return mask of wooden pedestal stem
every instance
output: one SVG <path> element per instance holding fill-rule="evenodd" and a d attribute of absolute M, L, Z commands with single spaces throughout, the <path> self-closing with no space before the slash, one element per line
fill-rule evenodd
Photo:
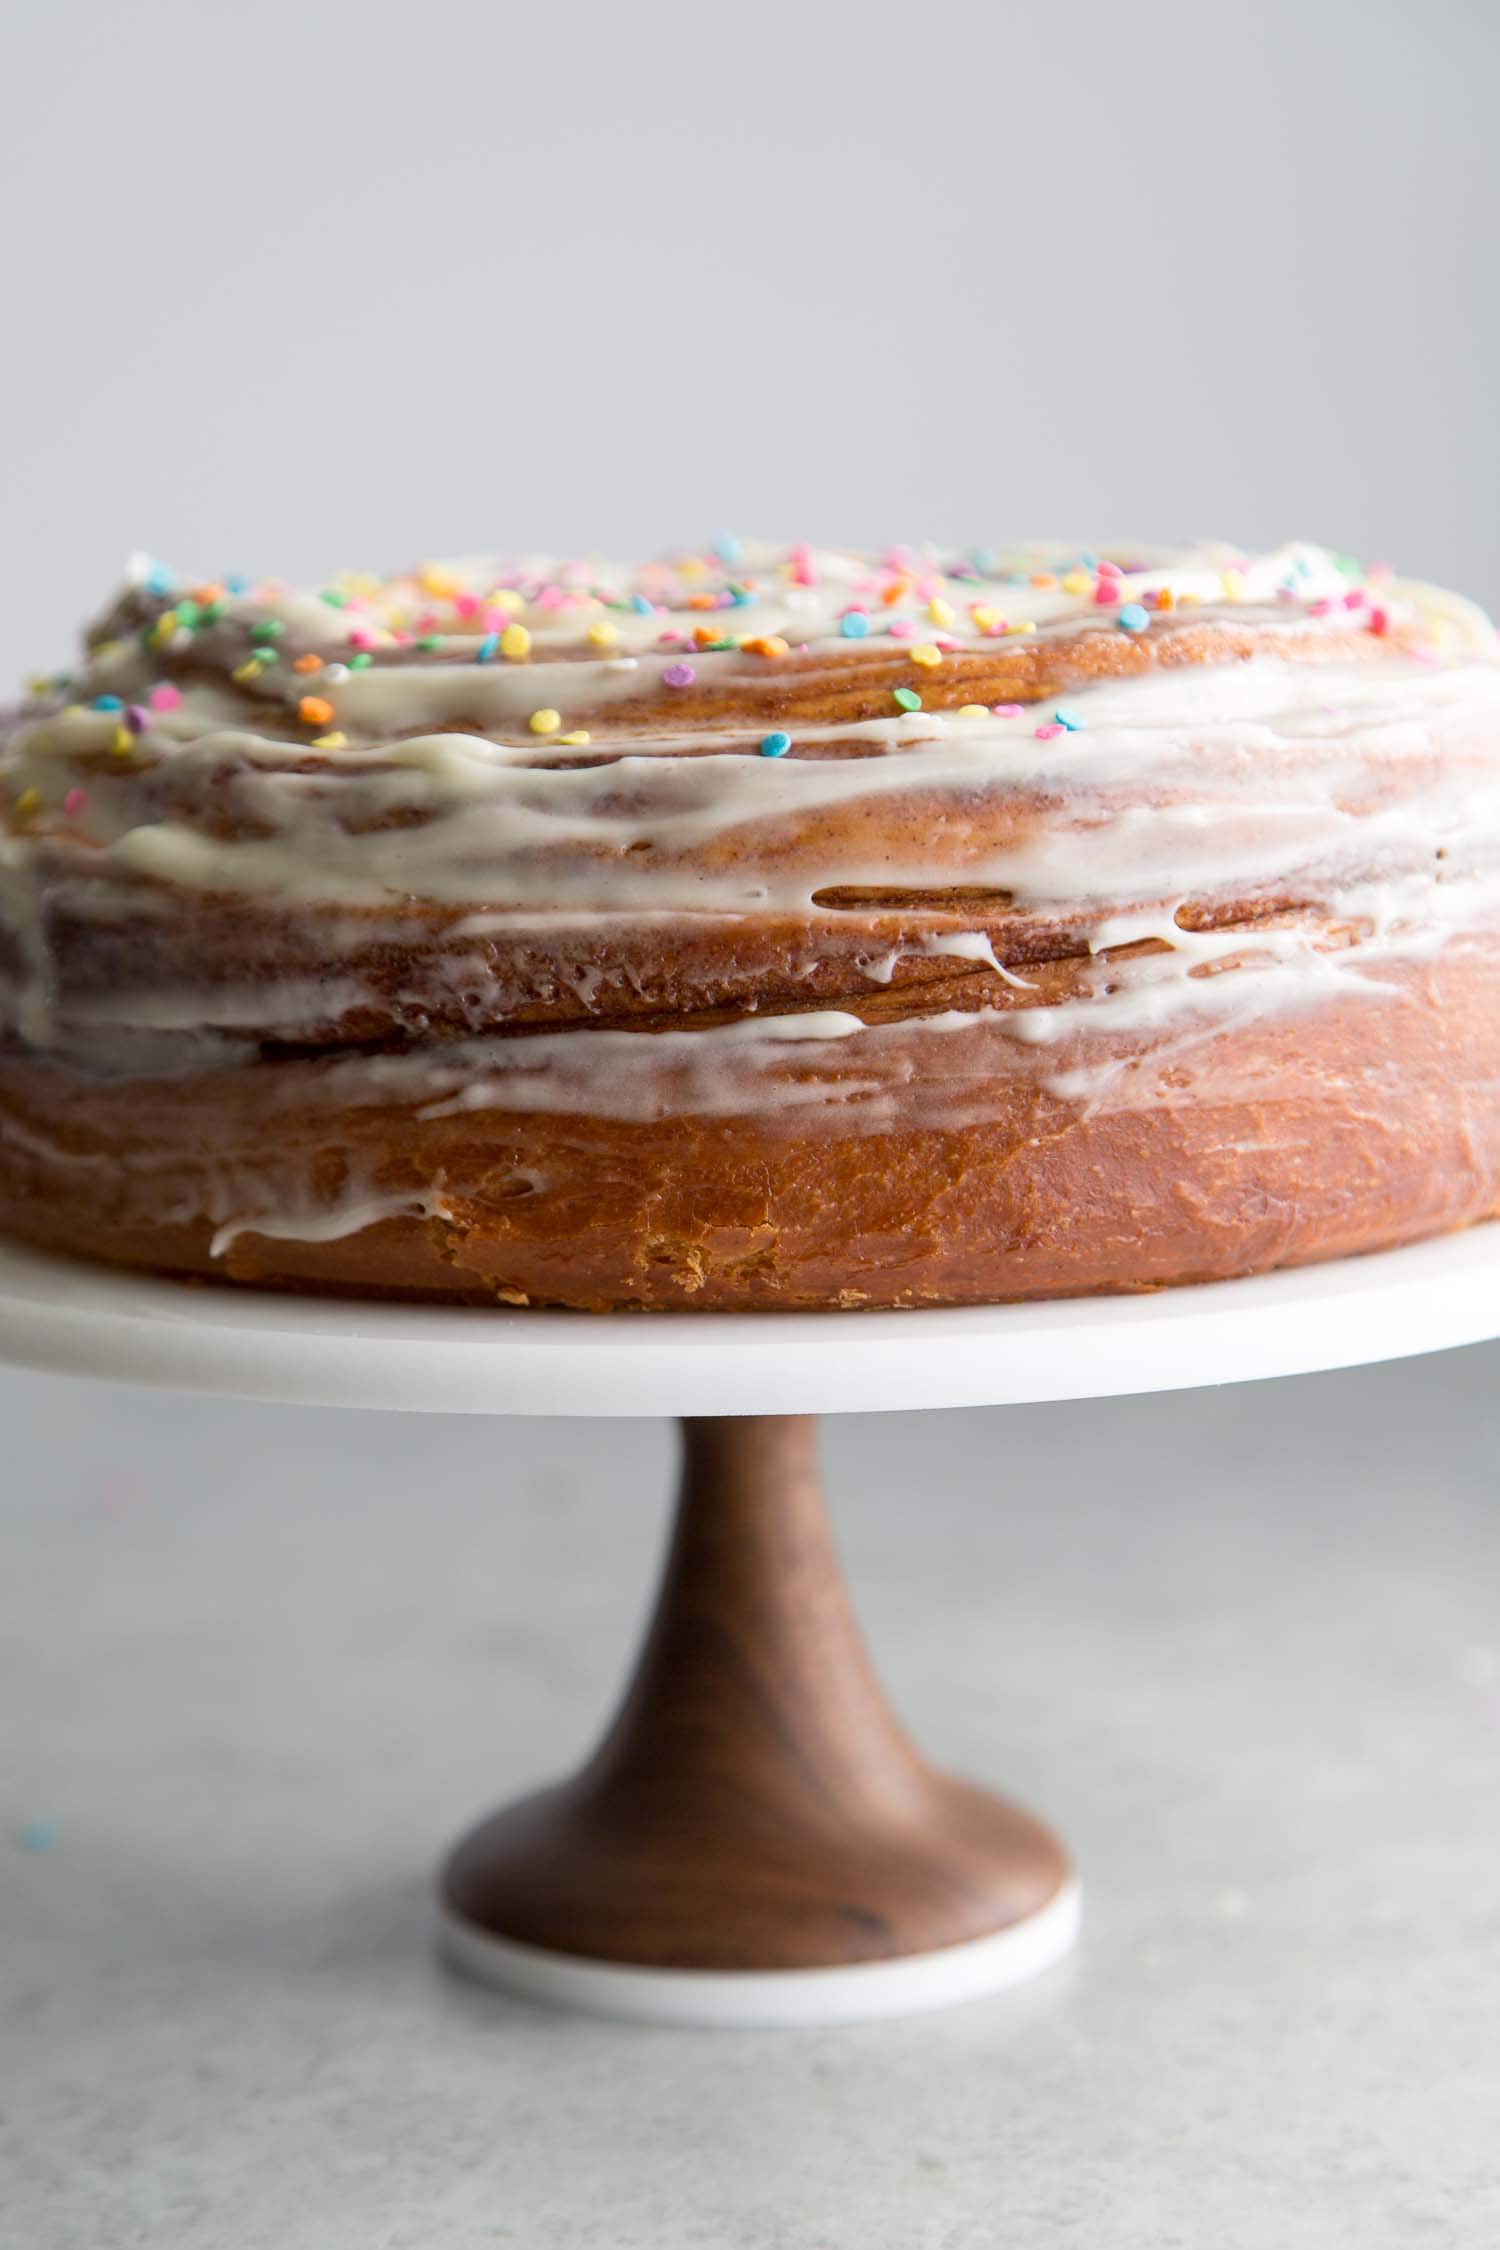
<path fill-rule="evenodd" d="M 835 1551 L 819 1479 L 813 1417 L 688 1420 L 676 1527 L 651 1626 L 620 1710 L 597 1751 L 576 1777 L 496 1813 L 457 1847 L 443 1879 L 448 1908 L 478 1930 L 563 1954 L 652 1967 L 763 1971 L 853 1964 L 902 1957 L 987 1936 L 1041 1910 L 1069 1874 L 1063 1847 L 1028 1814 L 928 1767 L 888 1707 L 859 1637 Z"/>

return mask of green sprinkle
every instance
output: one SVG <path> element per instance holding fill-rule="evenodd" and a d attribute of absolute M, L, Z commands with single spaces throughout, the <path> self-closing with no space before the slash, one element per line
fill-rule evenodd
<path fill-rule="evenodd" d="M 201 622 L 203 613 L 199 604 L 189 599 L 185 599 L 176 605 L 176 622 L 179 627 L 196 628 Z"/>
<path fill-rule="evenodd" d="M 253 627 L 251 636 L 254 641 L 261 642 L 273 641 L 283 636 L 286 628 L 284 622 L 278 619 L 267 619 L 256 623 Z"/>
<path fill-rule="evenodd" d="M 920 694 L 905 686 L 896 688 L 893 692 L 895 702 L 903 711 L 912 711 L 922 708 L 922 700 Z"/>
<path fill-rule="evenodd" d="M 205 626 L 217 621 L 227 613 L 227 604 L 224 600 L 216 599 L 202 606 L 199 618 L 200 625 Z"/>
<path fill-rule="evenodd" d="M 362 651 L 350 655 L 347 660 L 348 666 L 351 670 L 358 670 L 370 667 L 373 660 L 370 653 Z"/>
<path fill-rule="evenodd" d="M 348 606 L 350 596 L 346 593 L 336 589 L 325 589 L 321 593 L 319 598 L 328 606 L 337 609 L 342 609 Z"/>
<path fill-rule="evenodd" d="M 427 634 L 418 638 L 415 645 L 420 651 L 434 651 L 443 645 L 443 636 L 439 634 Z"/>

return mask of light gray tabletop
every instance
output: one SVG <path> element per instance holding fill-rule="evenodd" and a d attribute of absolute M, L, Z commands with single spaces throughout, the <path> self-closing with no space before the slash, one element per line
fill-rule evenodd
<path fill-rule="evenodd" d="M 1469 2250 L 1500 2240 L 1500 1567 L 1500 1349 L 1267 1386 L 1090 1404 L 852 1420 L 829 1426 L 828 1467 L 856 1591 L 892 1693 L 934 1753 L 1029 1800 L 1075 1843 L 1089 1892 L 1085 1941 L 1072 1964 L 1018 1994 L 921 2020 L 811 2034 L 685 2034 L 558 2019 L 461 1987 L 424 1950 L 428 1872 L 471 1814 L 573 1760 L 601 1719 L 632 1642 L 661 1533 L 670 1444 L 652 1424 L 436 1420 L 214 1403 L 0 1373 L 0 1990 L 2 2238 L 31 2250 L 756 2250 Z"/>

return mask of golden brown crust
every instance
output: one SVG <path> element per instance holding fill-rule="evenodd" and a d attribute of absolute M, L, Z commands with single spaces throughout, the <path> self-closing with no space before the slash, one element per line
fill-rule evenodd
<path fill-rule="evenodd" d="M 1019 1075 L 995 1086 L 982 1118 L 950 1128 L 915 1122 L 873 1135 L 829 1133 L 825 1116 L 678 1116 L 650 1123 L 488 1109 L 424 1117 L 420 1101 L 330 1108 L 316 1063 L 289 1061 L 177 1080 L 108 1083 L 19 1055 L 0 1062 L 0 1227 L 45 1247 L 186 1275 L 221 1275 L 253 1285 L 516 1304 L 699 1310 L 953 1303 L 1159 1287 L 1378 1248 L 1492 1216 L 1500 1207 L 1500 939 L 1387 971 L 1384 997 L 1357 994 L 1215 1034 L 1120 1107 L 1078 1105 Z M 289 1204 L 305 1201 L 310 1179 L 330 1206 L 353 1180 L 388 1197 L 446 1182 L 444 1216 L 389 1218 L 331 1241 L 301 1242 L 241 1233 L 216 1259 L 210 1219 L 161 1217 L 174 1197 L 185 1213 L 237 1164 L 260 1193 L 280 1179 Z"/>

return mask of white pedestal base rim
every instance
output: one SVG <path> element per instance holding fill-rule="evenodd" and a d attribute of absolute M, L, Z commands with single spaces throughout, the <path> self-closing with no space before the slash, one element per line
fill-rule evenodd
<path fill-rule="evenodd" d="M 1046 1905 L 1024 1920 L 977 1940 L 889 1960 L 806 1970 L 713 1972 L 639 1967 L 573 1956 L 522 1944 L 483 1931 L 446 1907 L 440 1909 L 439 1946 L 447 1961 L 472 1979 L 542 2004 L 596 2017 L 701 2027 L 791 2027 L 877 2020 L 925 2012 L 994 1993 L 1028 1980 L 1061 1960 L 1077 1942 L 1082 1890 L 1070 1879 Z"/>

